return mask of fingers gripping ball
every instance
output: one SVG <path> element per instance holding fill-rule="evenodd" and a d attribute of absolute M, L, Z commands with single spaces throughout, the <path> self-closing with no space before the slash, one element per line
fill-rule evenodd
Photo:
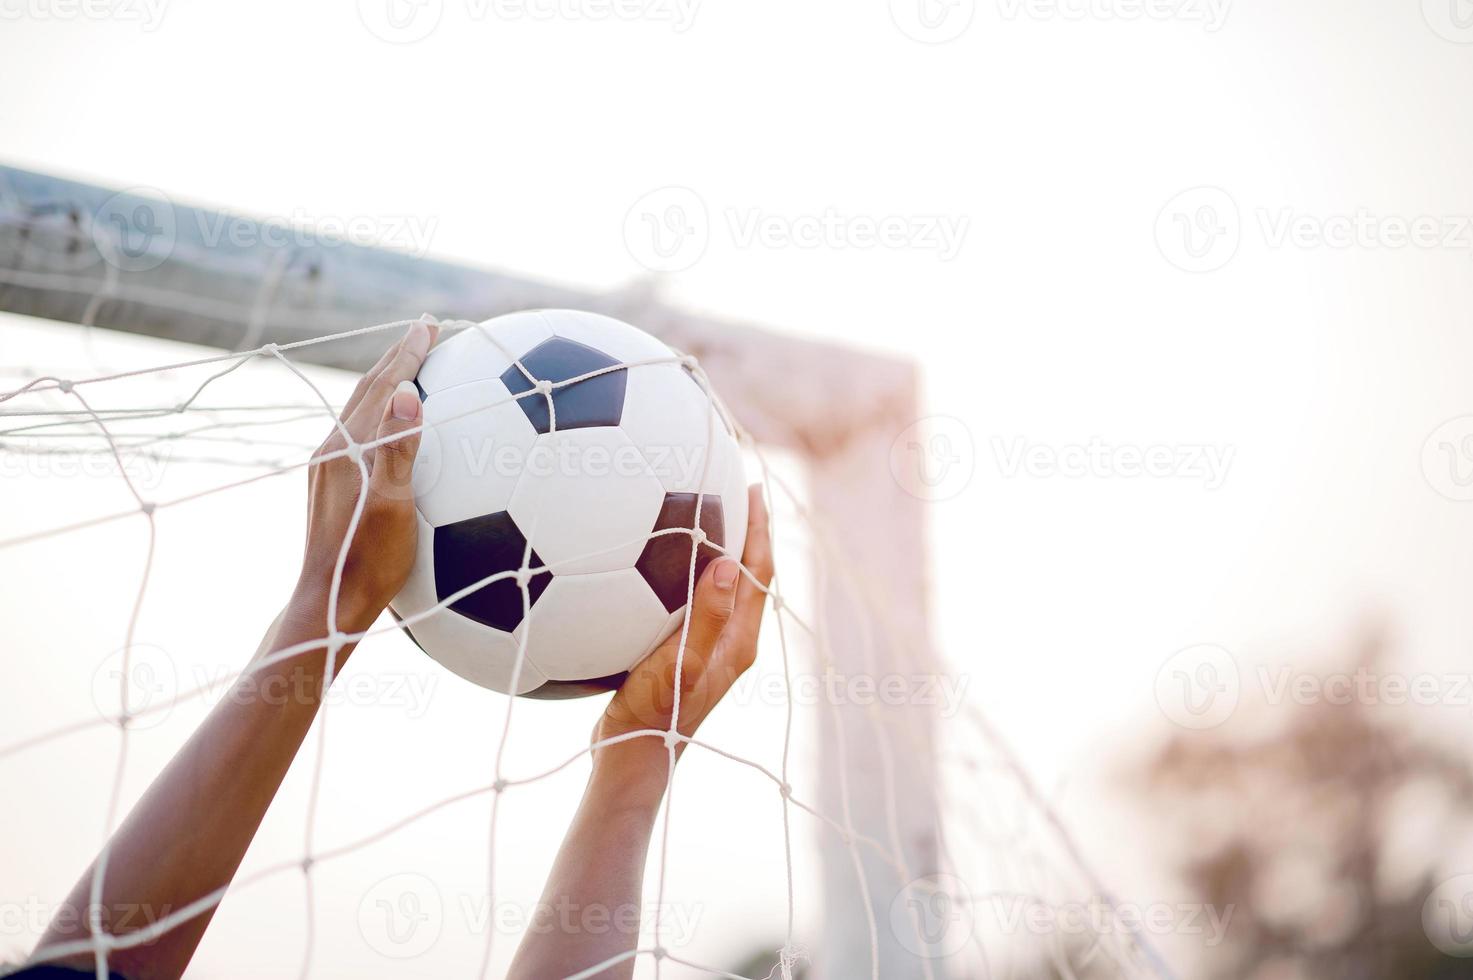
<path fill-rule="evenodd" d="M 606 316 L 545 309 L 500 316 L 443 340 L 429 355 L 418 375 L 425 425 L 414 467 L 414 489 L 420 526 L 415 567 L 391 609 L 424 652 L 468 680 L 498 691 L 547 698 L 578 697 L 616 688 L 635 665 L 681 625 L 695 556 L 695 579 L 723 546 L 738 558 L 746 534 L 748 501 L 741 457 L 734 434 L 688 367 L 670 348 L 637 328 Z M 525 643 L 525 659 L 515 672 L 519 644 Z"/>

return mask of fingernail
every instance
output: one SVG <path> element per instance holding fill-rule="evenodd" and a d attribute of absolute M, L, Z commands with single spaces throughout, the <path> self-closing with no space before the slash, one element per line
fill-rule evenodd
<path fill-rule="evenodd" d="M 400 420 L 413 421 L 419 418 L 421 405 L 414 382 L 406 380 L 401 382 L 396 388 L 391 400 L 393 417 Z"/>
<path fill-rule="evenodd" d="M 728 558 L 718 561 L 713 572 L 713 579 L 717 587 L 724 590 L 732 588 L 738 576 L 738 563 Z"/>

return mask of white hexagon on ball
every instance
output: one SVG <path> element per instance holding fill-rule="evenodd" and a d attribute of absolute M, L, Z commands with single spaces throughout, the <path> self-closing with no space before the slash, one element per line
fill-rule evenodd
<path fill-rule="evenodd" d="M 631 567 L 617 571 L 557 576 L 527 619 L 514 632 L 515 640 L 525 640 L 528 658 L 551 680 L 564 681 L 607 677 L 630 668 L 629 644 L 639 642 L 641 651 L 651 648 L 666 625 L 667 613 L 641 575 Z"/>
<path fill-rule="evenodd" d="M 631 568 L 637 560 L 663 503 L 664 489 L 621 429 L 614 427 L 578 428 L 540 436 L 509 504 L 509 512 L 544 562 L 557 575 L 587 573 Z"/>
<path fill-rule="evenodd" d="M 425 430 L 415 462 L 415 492 L 420 513 L 435 527 L 506 509 L 538 437 L 537 433 L 499 378 L 465 382 L 425 398 L 423 413 Z"/>
<path fill-rule="evenodd" d="M 508 314 L 462 330 L 441 340 L 425 359 L 417 379 L 422 392 L 431 395 L 468 382 L 499 377 L 514 361 L 554 334 L 540 310 Z"/>

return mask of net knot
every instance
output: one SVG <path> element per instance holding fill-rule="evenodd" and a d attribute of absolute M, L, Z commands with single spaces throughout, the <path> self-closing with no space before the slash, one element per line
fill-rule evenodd
<path fill-rule="evenodd" d="M 790 798 L 792 794 L 792 788 L 790 784 L 786 782 L 782 782 L 778 788 L 779 794 L 784 798 Z"/>
<path fill-rule="evenodd" d="M 279 354 L 280 349 L 278 344 L 274 342 L 268 342 L 260 348 L 262 352 L 273 356 Z"/>
<path fill-rule="evenodd" d="M 357 465 L 363 462 L 363 447 L 355 441 L 349 443 L 345 448 L 347 458 Z"/>
<path fill-rule="evenodd" d="M 532 569 L 526 566 L 517 569 L 515 579 L 519 588 L 525 589 L 529 584 L 535 574 Z"/>
<path fill-rule="evenodd" d="M 652 957 L 657 960 L 664 959 L 667 955 L 667 950 L 662 946 L 657 946 L 652 948 L 651 953 Z"/>
<path fill-rule="evenodd" d="M 59 379 L 56 383 L 58 390 L 65 394 L 68 394 L 72 392 L 74 388 L 74 384 L 71 380 L 65 379 Z"/>
<path fill-rule="evenodd" d="M 508 782 L 504 779 L 498 778 L 492 785 L 493 792 L 499 794 L 505 790 Z"/>
<path fill-rule="evenodd" d="M 141 501 L 139 506 L 140 512 L 146 516 L 150 516 L 155 512 L 157 505 L 155 501 Z"/>
<path fill-rule="evenodd" d="M 679 357 L 679 364 L 686 369 L 693 370 L 697 367 L 699 363 L 696 357 L 690 354 L 685 354 Z"/>
<path fill-rule="evenodd" d="M 693 528 L 691 534 L 692 542 L 694 546 L 699 546 L 705 544 L 709 539 L 705 530 L 701 528 Z"/>
<path fill-rule="evenodd" d="M 550 396 L 553 390 L 553 384 L 550 380 L 544 379 L 540 379 L 535 382 L 534 389 L 537 393 L 543 396 Z"/>
<path fill-rule="evenodd" d="M 676 747 L 681 740 L 677 733 L 670 731 L 666 731 L 663 736 L 663 743 L 667 749 Z"/>
<path fill-rule="evenodd" d="M 125 710 L 117 716 L 117 725 L 122 730 L 128 729 L 135 716 L 130 712 Z"/>
<path fill-rule="evenodd" d="M 315 859 L 310 855 L 305 855 L 300 863 L 300 867 L 304 874 L 309 874 L 315 863 Z"/>
<path fill-rule="evenodd" d="M 329 648 L 334 651 L 338 650 L 347 645 L 348 641 L 347 634 L 337 630 L 333 630 L 328 637 Z"/>
<path fill-rule="evenodd" d="M 418 317 L 418 322 L 422 323 L 427 327 L 435 326 L 440 324 L 439 319 L 434 315 L 428 312 L 424 312 Z"/>

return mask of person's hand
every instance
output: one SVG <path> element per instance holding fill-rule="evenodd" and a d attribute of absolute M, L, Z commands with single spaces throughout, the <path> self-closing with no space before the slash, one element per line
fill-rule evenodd
<path fill-rule="evenodd" d="M 761 587 L 742 574 L 738 561 L 725 556 L 709 563 L 695 589 L 682 668 L 678 732 L 689 737 L 741 675 L 755 661 L 760 624 L 773 567 L 768 518 L 759 487 L 749 487 L 749 523 L 742 559 Z M 675 675 L 682 630 L 678 630 L 630 672 L 595 728 L 593 736 L 596 741 L 635 731 L 669 729 L 674 705 Z M 661 738 L 642 736 L 595 750 L 595 778 L 602 772 L 614 772 L 614 783 L 651 792 L 663 792 L 668 754 Z"/>
<path fill-rule="evenodd" d="M 339 595 L 336 628 L 343 632 L 364 632 L 404 585 L 415 559 L 417 529 L 411 475 L 421 435 L 415 433 L 362 452 L 370 473 L 363 510 L 345 560 Z M 421 425 L 422 407 L 413 381 L 438 333 L 438 327 L 421 320 L 410 326 L 404 337 L 391 347 L 357 385 L 339 417 L 343 427 L 357 444 L 388 438 Z M 346 455 L 309 467 L 308 531 L 304 557 L 294 601 L 314 610 L 326 611 L 332 577 L 363 483 L 359 465 Z M 341 428 L 335 426 L 315 455 L 337 452 L 348 445 Z"/>

